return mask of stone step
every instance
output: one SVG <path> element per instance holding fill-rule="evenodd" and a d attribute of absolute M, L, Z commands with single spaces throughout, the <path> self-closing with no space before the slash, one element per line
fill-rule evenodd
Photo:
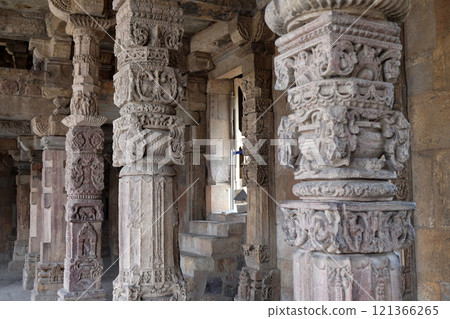
<path fill-rule="evenodd" d="M 237 222 L 208 221 L 203 220 L 199 221 L 191 221 L 189 227 L 189 232 L 191 233 L 205 235 L 221 237 L 226 237 L 236 235 L 243 235 L 245 228 L 245 223 Z"/>
<path fill-rule="evenodd" d="M 180 262 L 183 273 L 189 276 L 193 277 L 199 272 L 207 272 L 221 274 L 231 273 L 235 271 L 240 266 L 242 266 L 242 261 L 238 255 L 234 254 L 230 254 L 210 256 L 205 256 L 190 252 L 180 251 Z"/>
<path fill-rule="evenodd" d="M 235 222 L 246 223 L 246 219 L 247 215 L 246 213 L 228 213 L 230 214 L 222 213 L 213 213 L 209 215 L 209 220 L 214 221 L 231 222 Z"/>
<path fill-rule="evenodd" d="M 180 250 L 183 251 L 198 254 L 204 256 L 211 256 L 214 254 L 218 254 L 239 253 L 241 248 L 241 244 L 242 240 L 238 237 L 219 237 L 206 235 L 202 235 L 190 233 L 181 233 L 179 237 L 180 245 Z"/>
<path fill-rule="evenodd" d="M 214 258 L 210 256 L 203 256 L 195 253 L 184 251 L 180 251 L 180 264 L 183 274 L 190 277 L 194 277 L 197 271 L 212 272 L 215 270 L 215 266 L 216 264 Z"/>

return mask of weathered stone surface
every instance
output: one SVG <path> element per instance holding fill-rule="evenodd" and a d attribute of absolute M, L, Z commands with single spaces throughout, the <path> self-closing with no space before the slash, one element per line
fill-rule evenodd
<path fill-rule="evenodd" d="M 19 173 L 16 177 L 17 201 L 16 199 L 17 215 L 17 237 L 14 243 L 13 259 L 8 265 L 8 270 L 11 272 L 22 272 L 24 267 L 25 260 L 28 250 L 28 242 L 30 227 L 30 203 L 29 199 L 30 187 L 30 164 L 26 162 L 19 162 L 18 165 Z"/>
<path fill-rule="evenodd" d="M 306 0 L 282 5 L 282 1 L 274 0 L 266 7 L 266 21 L 270 28 L 281 36 L 276 42 L 280 54 L 275 58 L 276 90 L 287 90 L 287 99 L 292 113 L 282 118 L 278 128 L 280 164 L 293 169 L 295 178 L 301 181 L 293 187 L 293 192 L 302 200 L 283 202 L 285 221 L 282 227 L 288 243 L 300 248 L 294 255 L 294 275 L 293 282 L 294 300 L 400 300 L 402 276 L 400 258 L 392 251 L 409 247 L 415 238 L 410 216 L 416 207 L 413 203 L 391 202 L 399 190 L 388 180 L 396 178 L 409 157 L 409 123 L 401 112 L 392 110 L 394 103 L 394 84 L 399 76 L 401 55 L 400 28 L 387 20 L 403 20 L 409 11 L 410 1 L 398 0 L 395 7 L 385 7 L 386 1 L 373 4 L 368 1 L 329 2 L 314 6 Z M 354 16 L 363 14 L 373 6 L 368 16 L 380 20 L 371 20 Z"/>
<path fill-rule="evenodd" d="M 32 294 L 32 300 L 58 300 L 57 292 L 63 285 L 64 259 L 66 247 L 65 243 L 66 227 L 66 223 L 62 213 L 65 209 L 66 197 L 64 178 L 64 165 L 66 158 L 66 153 L 64 149 L 64 145 L 65 137 L 47 136 L 42 139 L 43 152 L 42 159 L 43 164 L 42 175 L 42 226 L 42 230 L 40 250 L 40 259 L 36 267 L 36 277 L 34 287 Z"/>
<path fill-rule="evenodd" d="M 99 107 L 98 96 L 99 92 L 100 40 L 104 35 L 104 30 L 109 28 L 110 23 L 109 19 L 97 17 L 102 14 L 104 1 L 90 2 L 81 1 L 88 6 L 82 10 L 89 10 L 80 14 L 79 6 L 59 7 L 55 1 L 49 6 L 55 15 L 66 16 L 67 25 L 66 32 L 72 35 L 75 43 L 73 61 L 74 73 L 73 91 L 70 103 L 70 115 L 63 119 L 62 123 L 69 128 L 66 140 L 67 163 L 66 168 L 66 187 L 67 193 L 66 214 L 67 227 L 66 242 L 66 256 L 64 262 L 64 287 L 58 291 L 59 300 L 71 301 L 78 300 L 105 300 L 106 292 L 103 288 L 100 280 L 103 270 L 103 261 L 101 257 L 101 235 L 103 216 L 102 194 L 104 186 L 104 160 L 102 155 L 104 146 L 104 135 L 100 126 L 106 122 L 107 118 L 99 115 Z"/>
<path fill-rule="evenodd" d="M 344 255 L 330 255 L 320 252 L 314 252 L 299 250 L 294 254 L 294 300 L 339 301 L 349 301 L 353 300 L 370 301 L 389 301 L 401 300 L 401 265 L 399 256 L 394 252 L 371 255 L 354 254 Z"/>
<path fill-rule="evenodd" d="M 175 175 L 174 164 L 184 164 L 184 126 L 181 118 L 176 115 L 175 106 L 180 103 L 183 93 L 180 76 L 178 70 L 169 66 L 169 50 L 177 50 L 181 43 L 183 28 L 181 19 L 182 11 L 177 4 L 170 1 L 152 1 L 127 0 L 114 2 L 113 6 L 117 11 L 116 40 L 115 53 L 118 59 L 118 73 L 114 75 L 115 95 L 115 103 L 120 109 L 121 117 L 114 122 L 114 142 L 113 165 L 117 167 L 123 166 L 119 183 L 119 246 L 121 254 L 119 265 L 119 275 L 114 282 L 114 300 L 186 300 L 186 284 L 180 269 L 177 229 L 178 221 L 175 192 Z"/>
<path fill-rule="evenodd" d="M 42 198 L 42 155 L 40 151 L 36 152 L 35 150 L 30 167 L 30 193 L 29 197 L 30 203 L 30 232 L 29 237 L 28 252 L 25 259 L 25 263 L 23 271 L 23 286 L 25 290 L 33 290 L 36 271 L 36 265 L 40 259 L 40 247 L 42 231 L 42 219 L 43 215 L 41 202 Z"/>

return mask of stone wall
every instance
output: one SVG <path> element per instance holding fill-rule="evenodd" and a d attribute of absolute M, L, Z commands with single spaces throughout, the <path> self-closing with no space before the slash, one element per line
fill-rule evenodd
<path fill-rule="evenodd" d="M 412 10 L 405 26 L 405 45 L 409 119 L 411 123 L 412 149 L 412 166 L 413 196 L 417 206 L 415 217 L 418 300 L 450 300 L 450 268 L 448 264 L 450 253 L 448 246 L 450 239 L 450 169 L 450 56 L 447 52 L 450 48 L 450 22 L 448 18 L 450 11 L 447 0 L 418 0 L 412 2 Z"/>

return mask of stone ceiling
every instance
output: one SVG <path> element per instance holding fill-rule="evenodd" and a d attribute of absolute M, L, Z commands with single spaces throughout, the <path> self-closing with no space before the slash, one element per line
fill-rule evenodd
<path fill-rule="evenodd" d="M 185 13 L 185 34 L 191 35 L 203 30 L 211 24 L 218 21 L 229 21 L 238 13 L 246 15 L 255 11 L 257 7 L 260 7 L 262 2 L 268 2 L 264 0 L 179 0 L 182 7 Z M 9 10 L 22 13 L 25 16 L 36 14 L 41 15 L 49 12 L 48 4 L 48 0 L 0 0 L 0 10 L 4 11 Z"/>

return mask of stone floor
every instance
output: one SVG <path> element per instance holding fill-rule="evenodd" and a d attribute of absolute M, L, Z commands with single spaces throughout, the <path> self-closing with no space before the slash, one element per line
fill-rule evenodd
<path fill-rule="evenodd" d="M 23 289 L 22 284 L 22 273 L 12 273 L 8 272 L 8 263 L 0 263 L 0 301 L 27 301 L 31 300 L 31 291 L 27 291 Z M 112 291 L 113 289 L 112 282 L 116 277 L 118 273 L 118 261 L 106 272 L 102 279 L 103 286 L 107 292 L 107 300 L 112 300 Z M 110 263 L 109 261 L 105 260 L 105 270 L 109 267 Z"/>

